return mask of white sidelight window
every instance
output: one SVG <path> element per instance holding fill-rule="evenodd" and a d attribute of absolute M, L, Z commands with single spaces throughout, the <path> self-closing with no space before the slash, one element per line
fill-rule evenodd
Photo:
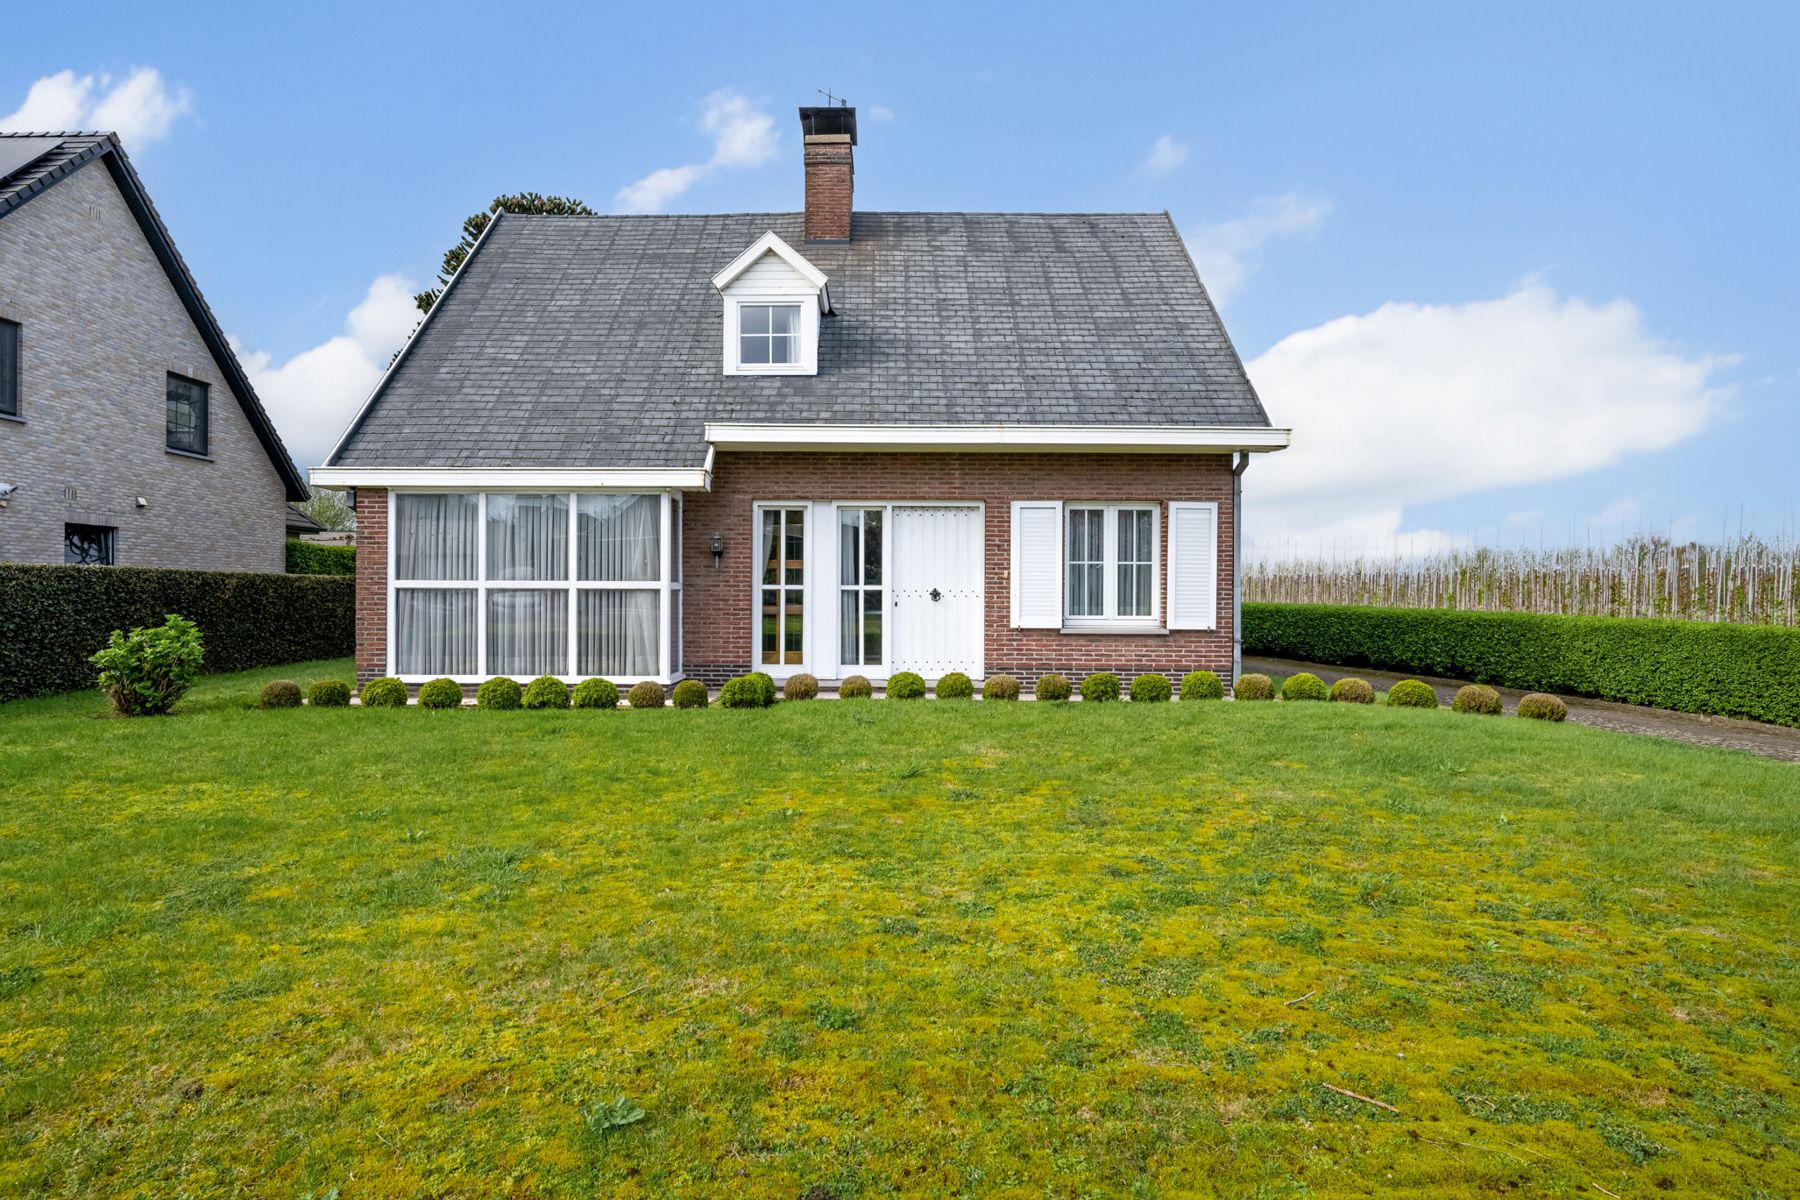
<path fill-rule="evenodd" d="M 758 585 L 759 617 L 757 657 L 761 666 L 798 667 L 805 662 L 806 530 L 806 510 L 803 505 L 757 508 L 761 566 Z"/>
<path fill-rule="evenodd" d="M 887 608 L 885 578 L 885 510 L 878 508 L 839 508 L 839 661 L 843 666 L 880 667 L 886 662 L 883 633 Z"/>
<path fill-rule="evenodd" d="M 680 585 L 679 566 L 679 498 L 671 494 L 553 493 L 395 493 L 390 506 L 390 670 L 406 680 L 444 676 L 467 682 L 502 675 L 525 679 L 547 674 L 570 680 L 597 675 L 628 683 L 647 678 L 670 679 L 679 668 Z"/>
<path fill-rule="evenodd" d="M 1154 625 L 1156 620 L 1157 508 L 1147 505 L 1070 505 L 1066 508 L 1066 621 L 1068 625 Z"/>

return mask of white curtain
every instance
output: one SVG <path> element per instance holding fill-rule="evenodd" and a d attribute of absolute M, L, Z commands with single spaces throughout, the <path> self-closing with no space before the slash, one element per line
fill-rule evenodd
<path fill-rule="evenodd" d="M 552 581 L 568 579 L 568 498 L 567 494 L 525 495 L 490 494 L 487 499 L 487 579 L 495 581 Z"/>
<path fill-rule="evenodd" d="M 661 498 L 656 495 L 579 495 L 577 502 L 578 579 L 611 582 L 656 582 L 661 576 L 660 510 Z"/>
<path fill-rule="evenodd" d="M 395 591 L 395 645 L 396 670 L 400 675 L 473 676 L 477 671 L 477 594 L 474 590 L 401 588 Z"/>
<path fill-rule="evenodd" d="M 396 498 L 394 535 L 396 539 L 395 578 L 403 580 L 448 580 L 469 581 L 477 578 L 477 543 L 478 497 L 472 494 L 450 495 L 400 493 Z"/>
<path fill-rule="evenodd" d="M 579 592 L 577 674 L 625 677 L 646 677 L 658 674 L 658 622 L 661 594 L 655 590 L 627 589 L 590 589 Z"/>
<path fill-rule="evenodd" d="M 545 674 L 560 675 L 568 674 L 568 595 L 567 590 L 497 589 L 487 592 L 487 674 L 527 679 Z"/>

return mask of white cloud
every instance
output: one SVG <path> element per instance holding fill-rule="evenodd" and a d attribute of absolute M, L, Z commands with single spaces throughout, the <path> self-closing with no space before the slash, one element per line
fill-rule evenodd
<path fill-rule="evenodd" d="M 1158 138 L 1140 167 L 1142 173 L 1155 177 L 1165 176 L 1183 164 L 1189 155 L 1189 147 L 1175 140 L 1171 135 L 1165 134 Z"/>
<path fill-rule="evenodd" d="M 393 356 L 421 317 L 412 299 L 416 284 L 396 274 L 377 277 L 360 303 L 347 316 L 344 332 L 277 365 L 266 351 L 246 351 L 233 339 L 233 346 L 292 456 L 303 470 L 322 461 L 379 380 Z"/>
<path fill-rule="evenodd" d="M 1258 252 L 1270 240 L 1300 235 L 1316 229 L 1331 213 L 1330 201 L 1294 193 L 1258 199 L 1246 215 L 1201 228 L 1185 238 L 1201 277 L 1214 301 L 1222 306 L 1238 295 L 1257 263 Z"/>
<path fill-rule="evenodd" d="M 626 213 L 652 213 L 659 212 L 702 179 L 719 170 L 746 169 L 764 165 L 780 152 L 774 116 L 756 107 L 745 96 L 725 88 L 705 97 L 700 127 L 713 141 L 712 155 L 706 162 L 659 169 L 619 190 L 614 201 L 617 208 Z"/>
<path fill-rule="evenodd" d="M 1648 333 L 1638 308 L 1623 299 L 1599 305 L 1560 296 L 1543 284 L 1529 281 L 1502 298 L 1450 305 L 1391 303 L 1365 315 L 1344 317 L 1288 337 L 1246 365 L 1275 423 L 1295 428 L 1292 448 L 1257 460 L 1245 477 L 1247 533 L 1259 545 L 1311 550 L 1356 541 L 1374 552 L 1389 548 L 1400 535 L 1406 508 L 1497 488 L 1556 481 L 1606 467 L 1632 454 L 1662 450 L 1695 436 L 1724 413 L 1730 391 L 1713 380 L 1728 358 L 1684 355 Z M 1595 515 L 1619 522 L 1636 519 L 1621 501 Z"/>
<path fill-rule="evenodd" d="M 78 75 L 66 69 L 33 82 L 20 109 L 0 119 L 0 132 L 83 130 L 118 133 L 129 151 L 164 138 L 176 118 L 191 110 L 191 95 L 184 87 L 168 88 L 156 68 L 139 67 L 115 85 L 110 74 Z"/>

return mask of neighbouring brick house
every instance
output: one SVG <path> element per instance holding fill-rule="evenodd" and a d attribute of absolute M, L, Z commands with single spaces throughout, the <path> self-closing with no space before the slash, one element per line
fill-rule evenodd
<path fill-rule="evenodd" d="M 881 680 L 898 670 L 1037 678 L 1044 673 L 1235 671 L 1237 483 L 1250 453 L 1284 448 L 1289 431 L 1272 427 L 1167 214 L 888 213 L 852 211 L 854 109 L 803 108 L 805 211 L 707 216 L 497 217 L 312 482 L 355 488 L 358 531 L 358 675 L 475 682 L 495 675 L 722 680 L 748 670 Z"/>
<path fill-rule="evenodd" d="M 286 503 L 309 494 L 114 134 L 0 134 L 0 490 L 11 488 L 0 508 L 0 560 L 278 572 L 284 570 Z"/>

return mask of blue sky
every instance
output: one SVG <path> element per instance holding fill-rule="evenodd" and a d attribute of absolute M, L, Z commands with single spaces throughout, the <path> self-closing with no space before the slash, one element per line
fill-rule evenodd
<path fill-rule="evenodd" d="M 317 459 L 410 323 L 406 290 L 429 279 L 463 217 L 502 190 L 575 194 L 603 211 L 643 206 L 653 172 L 664 211 L 792 210 L 801 196 L 795 109 L 827 85 L 860 107 L 857 201 L 865 209 L 1171 210 L 1274 417 L 1297 430 L 1294 450 L 1256 462 L 1248 477 L 1251 531 L 1270 548 L 1427 549 L 1454 541 L 1605 539 L 1642 528 L 1702 535 L 1747 524 L 1772 535 L 1800 521 L 1793 457 L 1800 440 L 1800 132 L 1790 83 L 1800 12 L 1790 5 L 1513 4 L 1482 14 L 1435 5 L 907 7 L 905 19 L 855 4 L 810 9 L 440 5 L 101 7 L 71 40 L 64 18 L 41 6 L 11 15 L 0 53 L 0 117 L 117 126 L 213 306 L 241 348 L 299 458 Z"/>

